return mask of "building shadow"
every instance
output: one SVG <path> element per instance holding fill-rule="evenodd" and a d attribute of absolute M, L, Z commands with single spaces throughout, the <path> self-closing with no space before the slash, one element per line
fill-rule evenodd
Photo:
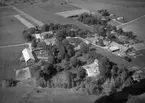
<path fill-rule="evenodd" d="M 143 93 L 145 93 L 145 79 L 140 80 L 142 81 L 136 83 L 133 85 L 129 87 L 124 88 L 122 91 L 115 93 L 109 96 L 106 96 L 102 97 L 94 102 L 95 103 L 126 103 L 128 99 L 128 96 L 131 95 L 139 95 Z"/>

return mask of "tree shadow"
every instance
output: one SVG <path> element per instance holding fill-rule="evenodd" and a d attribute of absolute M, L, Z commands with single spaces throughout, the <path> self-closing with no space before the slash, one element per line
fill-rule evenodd
<path fill-rule="evenodd" d="M 126 103 L 128 99 L 128 96 L 131 95 L 139 95 L 145 92 L 145 79 L 140 80 L 142 81 L 136 83 L 133 85 L 129 87 L 124 88 L 122 91 L 115 93 L 109 96 L 106 96 L 102 97 L 94 102 L 95 103 Z"/>

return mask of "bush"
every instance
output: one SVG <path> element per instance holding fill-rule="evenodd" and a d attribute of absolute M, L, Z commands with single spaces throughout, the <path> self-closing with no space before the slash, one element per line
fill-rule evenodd
<path fill-rule="evenodd" d="M 77 77 L 78 79 L 82 79 L 86 77 L 86 70 L 81 67 L 78 68 Z"/>

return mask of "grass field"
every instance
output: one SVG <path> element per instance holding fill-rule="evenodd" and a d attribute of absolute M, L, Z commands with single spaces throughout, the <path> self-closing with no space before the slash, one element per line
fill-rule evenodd
<path fill-rule="evenodd" d="M 0 46 L 7 45 L 22 43 L 23 43 L 25 42 L 23 38 L 22 39 L 22 34 L 21 34 L 22 32 L 25 28 L 25 26 L 19 21 L 15 18 L 13 16 L 9 16 L 9 17 L 0 18 L 0 22 L 1 20 L 0 25 Z"/>

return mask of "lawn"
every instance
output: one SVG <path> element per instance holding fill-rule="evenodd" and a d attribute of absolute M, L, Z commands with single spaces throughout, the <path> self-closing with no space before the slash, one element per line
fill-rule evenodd
<path fill-rule="evenodd" d="M 2 77 L 3 78 L 13 78 L 15 77 L 15 73 L 14 68 L 16 69 L 20 69 L 22 66 L 20 62 L 19 62 L 21 54 L 21 51 L 27 46 L 19 46 L 15 47 L 3 48 L 0 48 L 0 81 Z"/>
<path fill-rule="evenodd" d="M 19 14 L 18 12 L 13 9 L 11 8 L 13 7 L 9 7 L 5 8 L 0 8 L 0 18 L 1 18 L 5 17 Z"/>
<path fill-rule="evenodd" d="M 25 42 L 21 34 L 22 32 L 25 28 L 23 24 L 22 23 L 12 16 L 8 16 L 10 17 L 0 18 L 0 46 L 7 45 L 22 43 L 23 43 Z"/>

